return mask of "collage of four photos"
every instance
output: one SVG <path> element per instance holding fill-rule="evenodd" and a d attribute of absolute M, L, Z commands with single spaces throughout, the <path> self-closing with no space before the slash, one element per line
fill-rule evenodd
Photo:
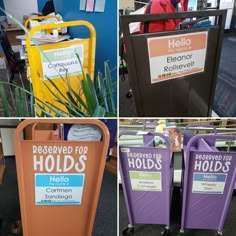
<path fill-rule="evenodd" d="M 236 236 L 236 58 L 236 4 L 235 0 L 29 0 L 0 0 L 0 236 L 149 236 Z"/>

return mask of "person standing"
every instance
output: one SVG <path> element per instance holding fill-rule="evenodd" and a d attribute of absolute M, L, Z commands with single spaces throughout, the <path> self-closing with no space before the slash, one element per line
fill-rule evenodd
<path fill-rule="evenodd" d="M 151 1 L 149 0 L 138 0 L 133 2 L 136 4 L 134 4 L 135 10 L 137 10 L 141 8 L 145 5 Z"/>

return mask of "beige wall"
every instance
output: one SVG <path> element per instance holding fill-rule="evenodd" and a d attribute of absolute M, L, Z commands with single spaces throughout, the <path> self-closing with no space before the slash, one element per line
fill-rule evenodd
<path fill-rule="evenodd" d="M 11 156 L 15 155 L 14 148 L 14 135 L 15 129 L 13 128 L 1 128 L 0 131 L 1 131 L 2 143 L 3 152 L 4 156 Z"/>
<path fill-rule="evenodd" d="M 134 0 L 119 0 L 119 9 L 130 8 L 134 8 Z"/>
<path fill-rule="evenodd" d="M 23 21 L 23 15 L 27 15 L 31 13 L 37 13 L 38 11 L 37 0 L 3 0 L 5 8 L 6 11 L 12 15 L 21 22 Z M 15 23 L 8 17 L 7 17 L 8 23 Z"/>

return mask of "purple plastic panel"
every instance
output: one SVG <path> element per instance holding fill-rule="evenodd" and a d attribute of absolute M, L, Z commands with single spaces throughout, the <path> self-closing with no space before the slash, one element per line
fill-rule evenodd
<path fill-rule="evenodd" d="M 171 165 L 171 158 L 169 148 L 169 143 L 164 136 L 157 134 L 163 138 L 163 136 L 167 144 L 167 148 L 143 147 L 120 147 L 119 150 L 120 169 L 125 200 L 130 224 L 163 224 L 170 225 L 170 212 L 172 180 L 171 175 L 173 178 L 173 165 Z"/>
<path fill-rule="evenodd" d="M 215 143 L 215 139 L 236 140 L 236 136 L 214 135 L 197 135 L 191 139 L 188 144 L 185 151 L 185 168 L 183 190 L 183 199 L 182 214 L 181 229 L 189 228 L 194 229 L 209 229 L 222 230 L 234 187 L 236 179 L 236 152 L 226 152 L 216 151 L 215 147 L 208 145 L 211 143 Z"/>
<path fill-rule="evenodd" d="M 189 128 L 209 128 L 213 130 L 215 135 L 217 131 L 216 130 L 215 126 L 210 125 L 206 124 L 191 124 L 187 125 L 184 129 L 183 136 L 183 146 L 186 146 L 189 141 L 192 137 L 196 135 L 196 134 L 187 133 L 187 130 L 189 130 Z"/>

